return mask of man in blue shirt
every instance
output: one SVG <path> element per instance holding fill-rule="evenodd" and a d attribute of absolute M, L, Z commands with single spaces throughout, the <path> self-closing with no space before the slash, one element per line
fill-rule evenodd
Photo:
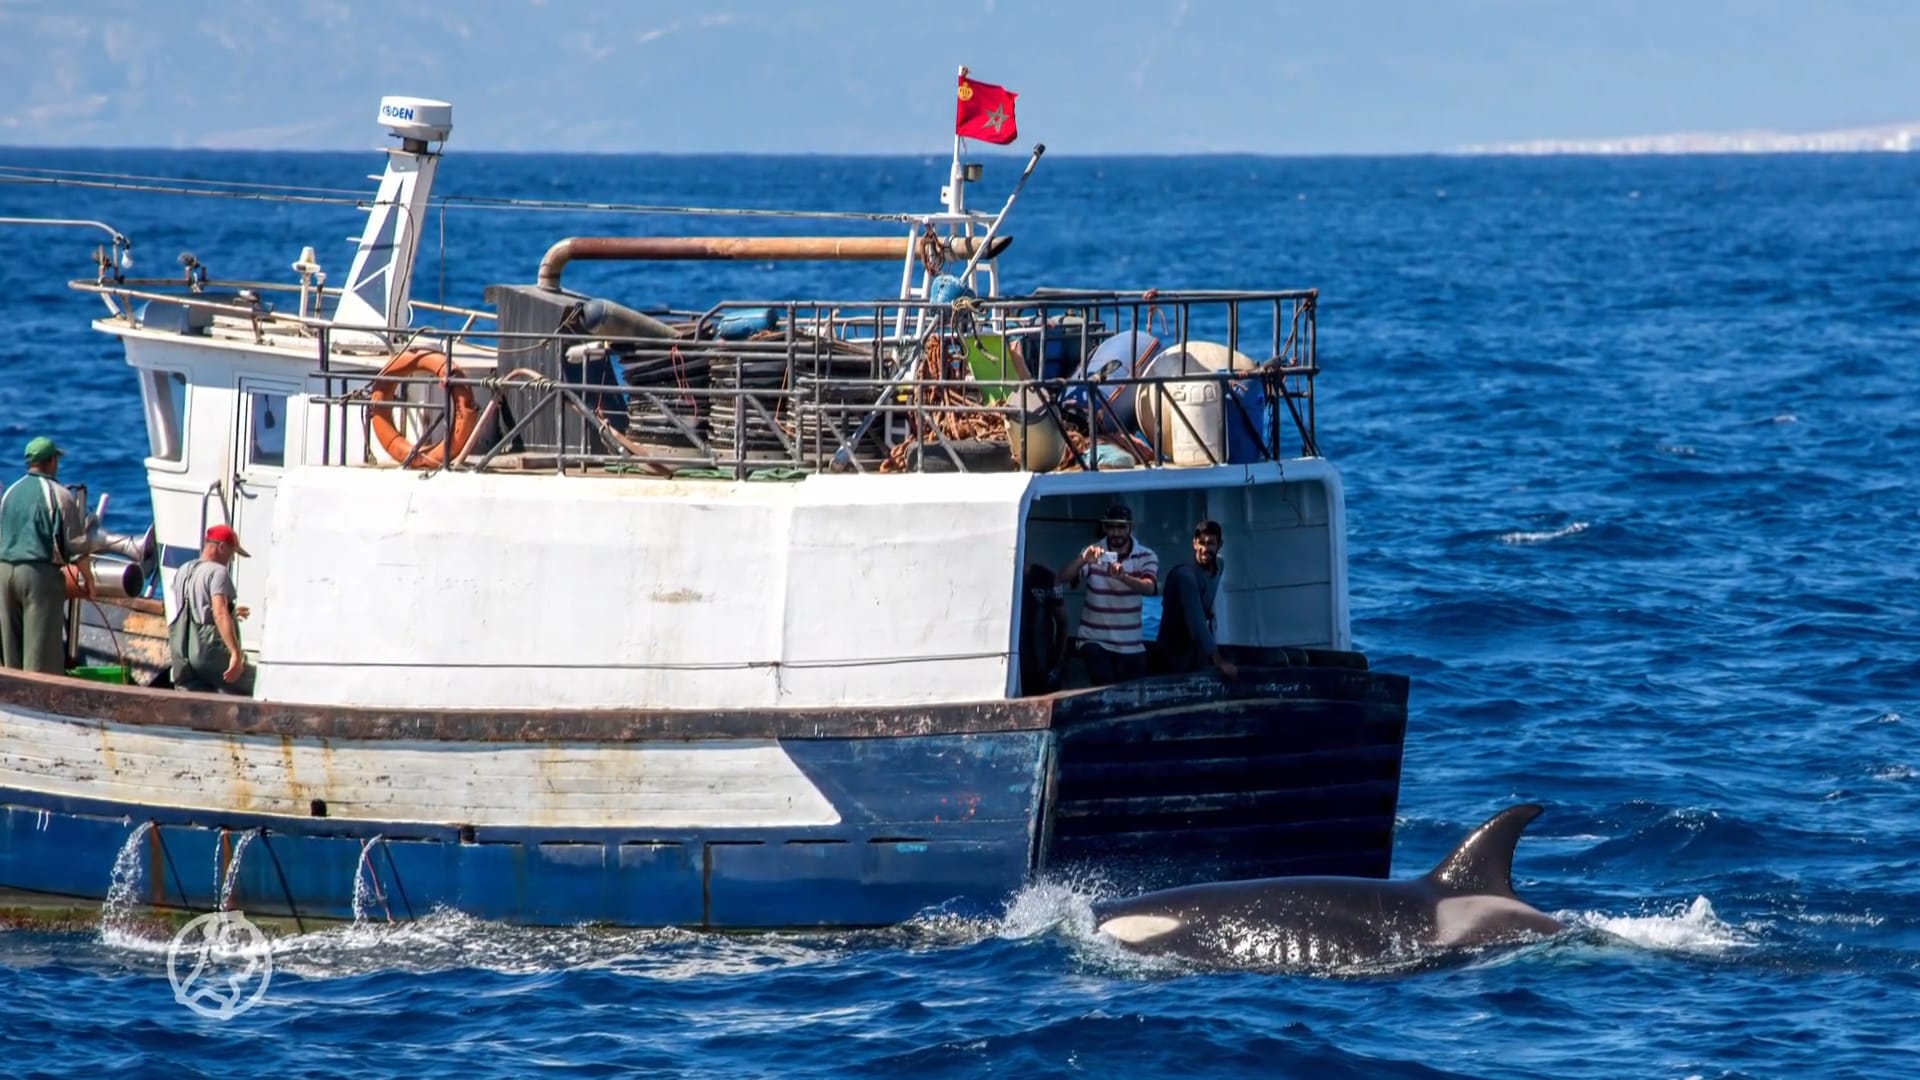
<path fill-rule="evenodd" d="M 66 586 L 62 568 L 72 561 L 67 545 L 68 532 L 62 511 L 63 495 L 56 479 L 62 451 L 49 437 L 33 438 L 25 447 L 26 474 L 0 494 L 0 655 L 7 668 L 61 675 L 65 669 L 66 650 L 63 633 Z"/>
<path fill-rule="evenodd" d="M 1193 562 L 1175 567 L 1165 580 L 1162 620 L 1155 646 L 1156 669 L 1172 673 L 1201 671 L 1210 665 L 1230 680 L 1237 676 L 1237 667 L 1221 653 L 1215 634 L 1215 605 L 1223 564 L 1219 555 L 1224 537 L 1219 523 L 1209 520 L 1198 523 L 1193 534 Z"/>

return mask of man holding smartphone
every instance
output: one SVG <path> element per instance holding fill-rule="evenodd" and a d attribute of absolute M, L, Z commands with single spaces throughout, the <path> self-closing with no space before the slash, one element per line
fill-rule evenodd
<path fill-rule="evenodd" d="M 1084 583 L 1087 593 L 1079 628 L 1080 653 L 1092 685 L 1106 685 L 1145 675 L 1146 668 L 1142 626 L 1142 598 L 1157 593 L 1159 569 L 1156 552 L 1134 539 L 1132 509 L 1121 502 L 1108 507 L 1101 520 L 1104 539 L 1086 548 L 1060 572 L 1061 581 L 1070 587 Z"/>

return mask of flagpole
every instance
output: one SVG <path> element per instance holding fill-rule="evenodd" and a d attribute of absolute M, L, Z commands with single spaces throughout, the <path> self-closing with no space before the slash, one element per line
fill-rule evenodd
<path fill-rule="evenodd" d="M 957 215 L 964 212 L 964 182 L 962 168 L 962 140 L 956 129 L 953 140 L 953 148 L 946 204 L 948 213 Z M 958 67 L 958 77 L 963 80 L 969 71 L 965 64 Z"/>

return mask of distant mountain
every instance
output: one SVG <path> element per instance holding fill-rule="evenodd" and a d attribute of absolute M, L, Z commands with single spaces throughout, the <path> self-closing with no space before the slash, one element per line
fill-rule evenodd
<path fill-rule="evenodd" d="M 1679 133 L 1590 140 L 1539 140 L 1462 146 L 1453 151 L 1462 154 L 1531 155 L 1577 154 L 1634 155 L 1663 154 L 1745 153 L 1762 154 L 1816 152 L 1907 152 L 1920 146 L 1920 120 L 1901 124 L 1810 133 L 1782 133 L 1760 130 L 1713 133 Z"/>

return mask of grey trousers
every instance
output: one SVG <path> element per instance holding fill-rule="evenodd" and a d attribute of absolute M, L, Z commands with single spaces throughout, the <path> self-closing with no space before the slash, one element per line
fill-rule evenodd
<path fill-rule="evenodd" d="M 61 570 L 50 563 L 0 563 L 0 653 L 6 667 L 50 674 L 63 674 L 65 670 L 64 618 L 65 584 Z"/>

